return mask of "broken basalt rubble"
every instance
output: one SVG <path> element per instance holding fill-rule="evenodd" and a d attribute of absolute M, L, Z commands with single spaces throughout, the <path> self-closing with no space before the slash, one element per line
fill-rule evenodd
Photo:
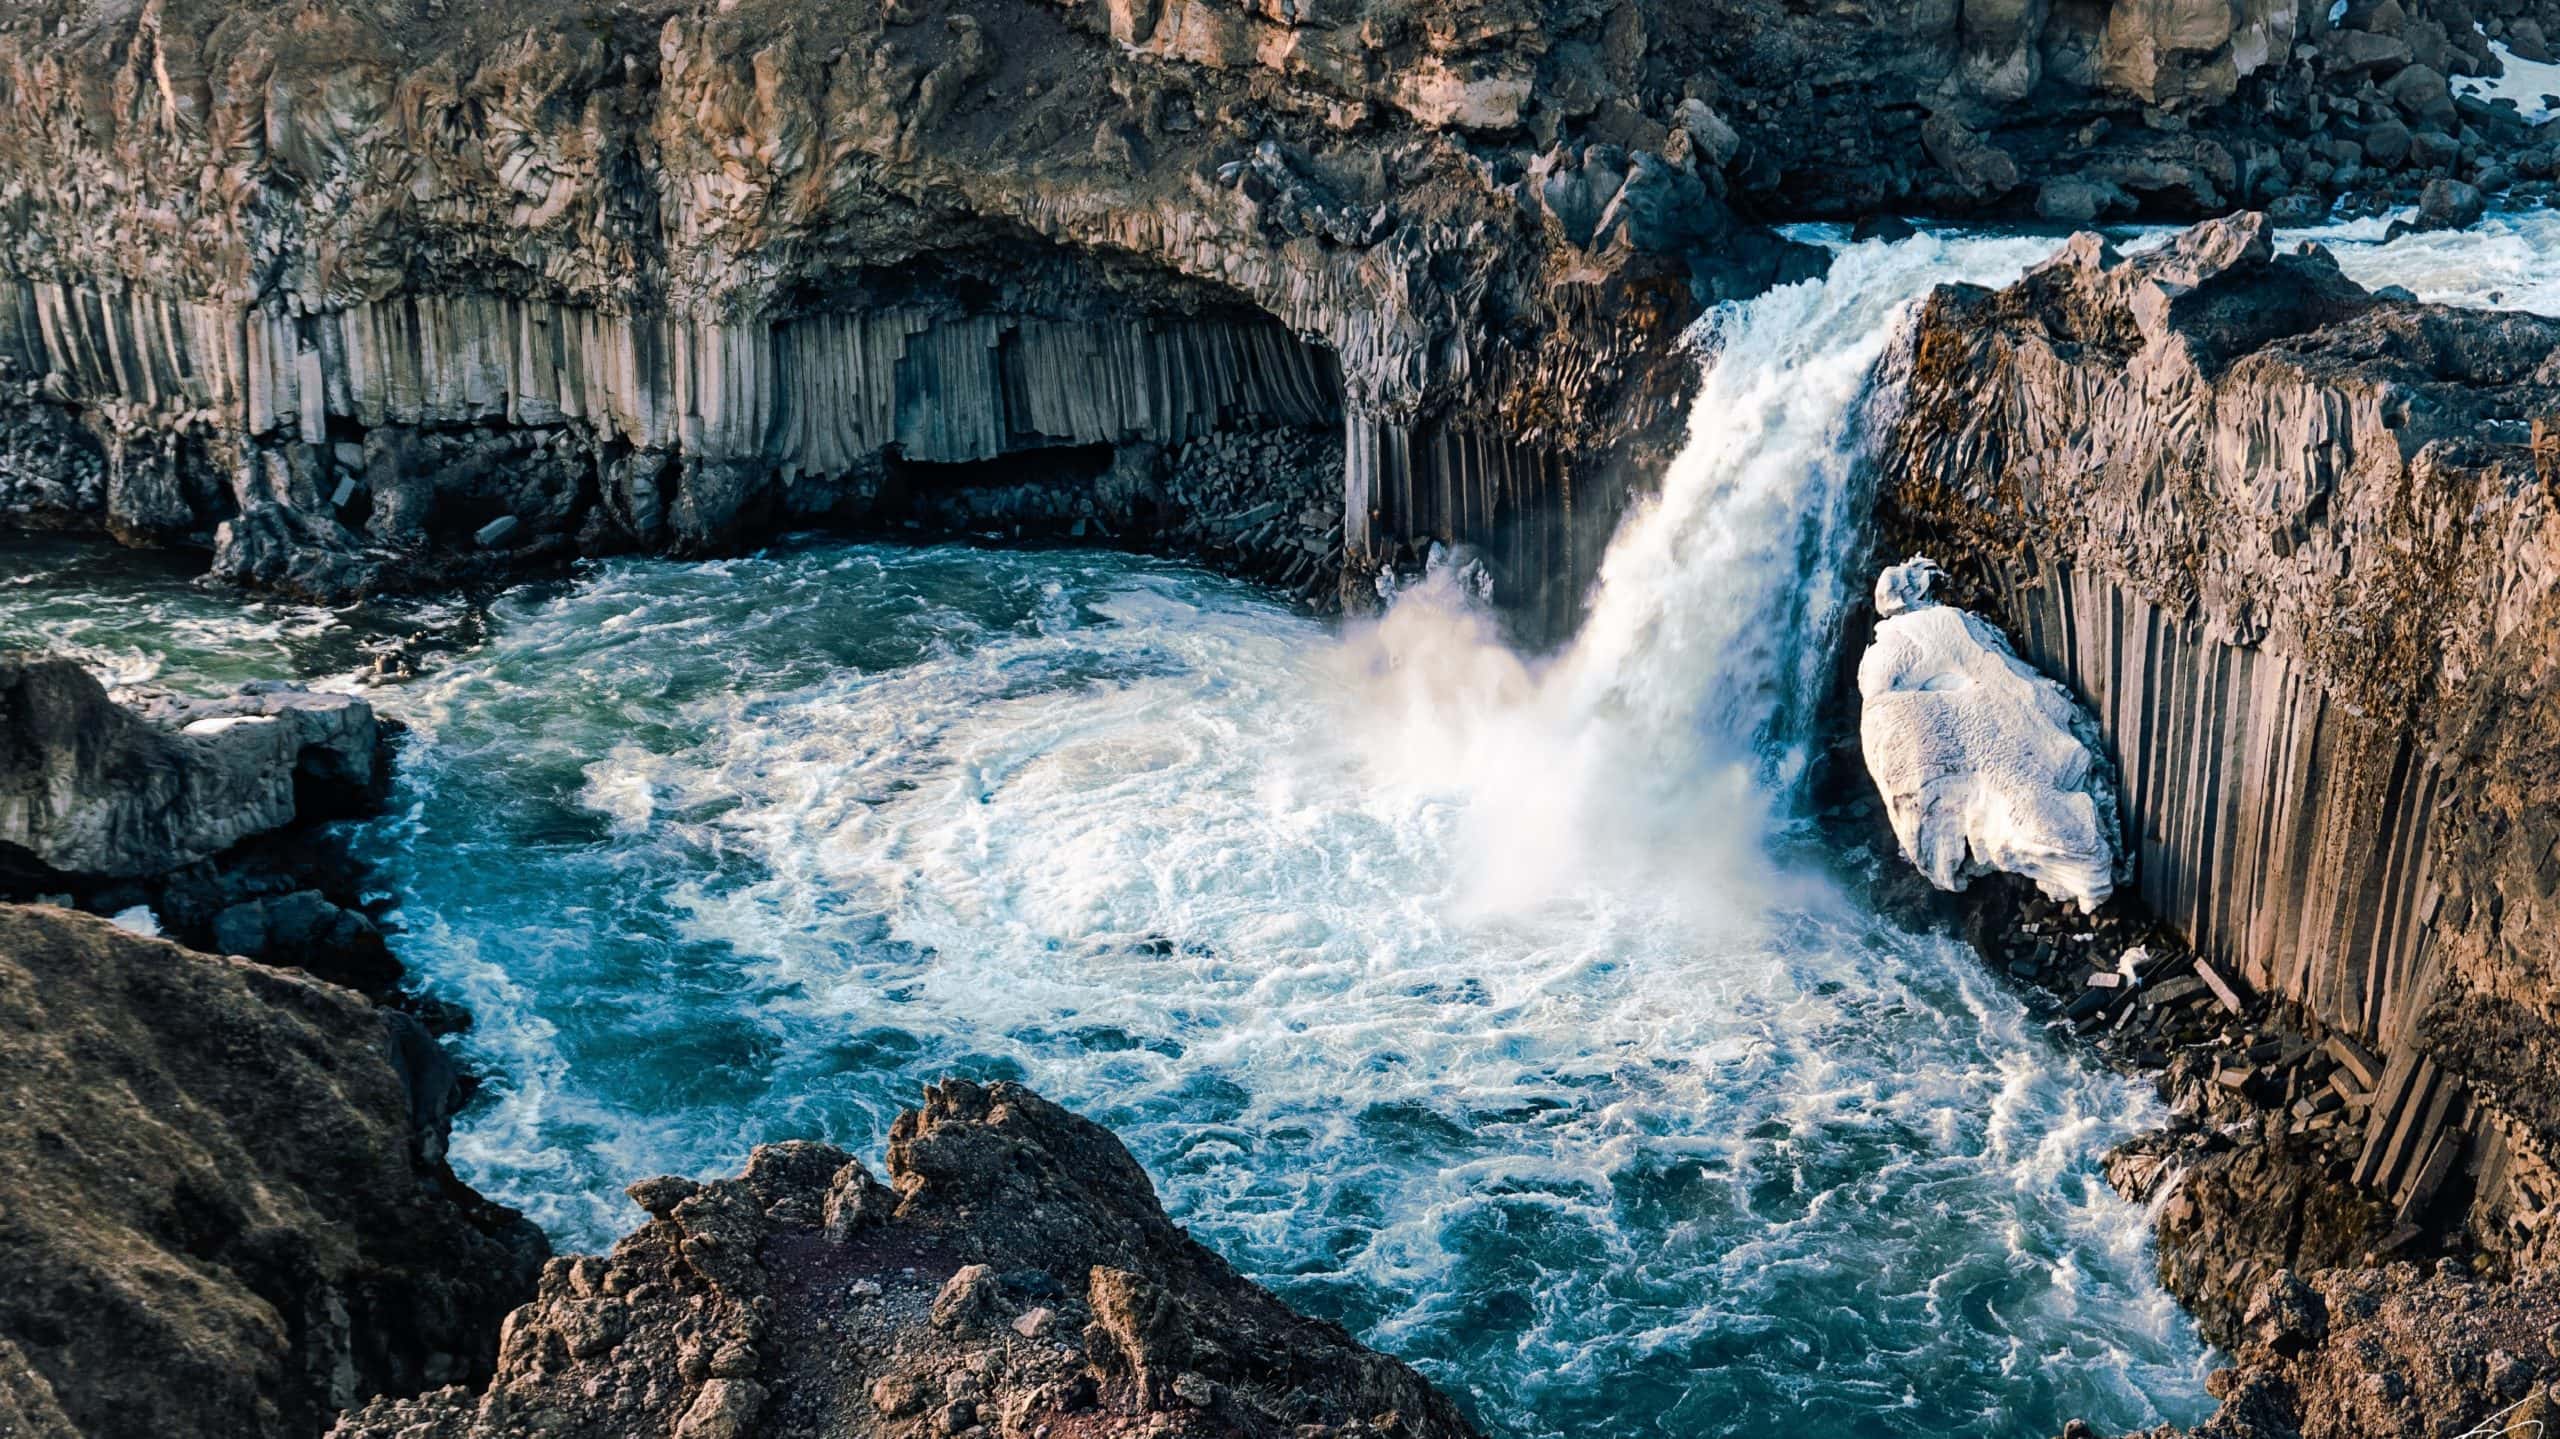
<path fill-rule="evenodd" d="M 461 1098 L 454 1066 L 413 1020 L 302 974 L 201 954 L 56 907 L 0 905 L 0 1169 L 8 1175 L 0 1238 L 0 1428 L 14 1439 L 165 1439 L 176 1434 L 281 1439 L 318 1434 L 338 1411 L 370 1396 L 472 1381 L 491 1372 L 501 1317 L 528 1295 L 548 1246 L 527 1222 L 464 1188 L 442 1161 L 447 1125 Z"/>
<path fill-rule="evenodd" d="M 1989 964 L 2036 995 L 2112 1064 L 2156 1081 L 2171 1121 L 2117 1148 L 2104 1163 L 2111 1184 L 2155 1215 L 2161 1279 L 2233 1362 L 2207 1384 L 2223 1407 L 2191 1432 L 2200 1439 L 2354 1439 L 2429 1436 L 2560 1418 L 2560 1265 L 2514 1265 L 2476 1253 L 2454 1225 L 2472 1176 L 2453 1160 L 2467 1145 L 2460 1090 L 2414 1064 L 2406 1072 L 2291 1006 L 2268 1002 L 2123 900 L 2092 917 L 2011 881 L 1992 881 L 1967 895 L 1967 936 Z"/>
<path fill-rule="evenodd" d="M 1362 1348 L 1336 1325 L 1297 1316 L 1166 1219 L 1141 1168 L 1108 1132 L 1011 1083 L 936 1086 L 891 1129 L 886 1185 L 844 1151 L 815 1142 L 759 1146 L 735 1180 L 648 1179 L 630 1191 L 652 1218 L 603 1257 L 559 1257 L 545 1269 L 536 1298 L 508 1319 L 495 1378 L 482 1393 L 458 1386 L 416 1399 L 383 1399 L 345 1416 L 336 1439 L 490 1439 L 515 1435 L 735 1437 L 739 1436 L 1131 1434 L 1465 1438 L 1474 1432 L 1456 1408 L 1407 1366 Z"/>
<path fill-rule="evenodd" d="M 389 784 L 388 728 L 360 698 L 263 681 L 216 700 L 144 695 L 121 705 L 74 660 L 0 653 L 0 899 L 50 898 L 106 914 L 146 909 L 156 924 L 192 945 L 296 966 L 379 997 L 392 989 L 401 972 L 377 925 L 357 905 L 359 879 L 334 848 L 311 835 L 317 823 L 371 811 Z"/>

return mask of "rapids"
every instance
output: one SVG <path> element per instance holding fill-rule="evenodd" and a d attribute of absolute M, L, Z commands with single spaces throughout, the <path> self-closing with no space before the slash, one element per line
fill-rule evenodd
<path fill-rule="evenodd" d="M 66 648 L 120 682 L 217 689 L 265 673 L 348 676 L 381 636 L 426 626 L 454 648 L 376 702 L 412 726 L 392 811 L 355 840 L 397 885 L 398 948 L 419 984 L 478 1016 L 458 1045 L 489 1078 L 452 1145 L 463 1176 L 577 1248 L 602 1246 L 639 1219 L 620 1187 L 657 1171 L 727 1174 L 758 1140 L 821 1136 L 869 1153 L 922 1082 L 948 1074 L 1022 1078 L 1118 1130 L 1195 1233 L 1290 1299 L 1425 1367 L 1501 1435 L 2050 1434 L 2074 1414 L 2115 1429 L 2201 1417 L 2209 1355 L 2152 1277 L 2146 1223 L 2098 1177 L 2097 1156 L 2156 1117 L 2148 1093 L 2081 1058 L 1955 944 L 1881 920 L 1807 818 L 1800 791 L 1863 505 L 1856 455 L 1897 313 L 1939 280 L 2003 281 L 2051 249 L 2050 238 L 1937 236 L 1853 246 L 1829 277 L 1718 312 L 1699 336 L 1709 360 L 1686 451 L 1615 541 L 1580 637 L 1552 657 L 1508 650 L 1463 556 L 1406 589 L 1379 623 L 1330 628 L 1199 570 L 1120 554 L 890 547 L 805 538 L 723 562 L 610 561 L 470 607 L 449 602 L 333 612 L 218 597 L 134 558 L 43 540 L 0 549 L 0 641 Z M 2484 237 L 2471 268 L 2434 238 L 2382 247 L 2340 232 L 2350 270 L 2446 299 L 2523 303 L 2535 269 Z"/>

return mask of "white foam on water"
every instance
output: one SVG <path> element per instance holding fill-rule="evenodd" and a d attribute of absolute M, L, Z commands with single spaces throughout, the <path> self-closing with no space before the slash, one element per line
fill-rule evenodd
<path fill-rule="evenodd" d="M 2468 229 L 2405 234 L 2386 243 L 2390 215 L 2278 233 L 2280 241 L 2315 240 L 2329 248 L 2348 277 L 2370 288 L 2399 284 L 2424 301 L 2474 308 L 2506 308 L 2560 316 L 2560 210 L 2495 211 Z"/>

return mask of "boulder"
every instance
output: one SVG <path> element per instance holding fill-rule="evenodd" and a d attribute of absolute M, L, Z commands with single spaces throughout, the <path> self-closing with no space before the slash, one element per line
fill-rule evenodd
<path fill-rule="evenodd" d="M 351 696 L 313 693 L 282 685 L 259 685 L 221 701 L 161 701 L 138 713 L 112 702 L 99 682 L 71 660 L 0 653 L 0 885 L 22 890 L 59 886 L 69 879 L 154 877 L 212 857 L 251 837 L 279 830 L 301 818 L 353 810 L 369 800 L 383 774 L 377 752 L 382 735 L 369 704 Z"/>
<path fill-rule="evenodd" d="M 2420 231 L 2463 229 L 2477 223 L 2485 213 L 2486 201 L 2478 187 L 2465 182 L 2446 178 L 2429 180 L 2421 192 L 2413 227 Z"/>
<path fill-rule="evenodd" d="M 2414 124 L 2441 130 L 2450 130 L 2459 123 L 2449 84 L 2444 74 L 2437 69 L 2424 64 L 2412 64 L 2402 69 L 2384 83 L 2384 90 L 2398 108 Z"/>
<path fill-rule="evenodd" d="M 1970 198 L 1981 203 L 1997 199 L 2018 187 L 2021 175 L 2015 160 L 1998 146 L 1964 125 L 1948 112 L 1933 113 L 1921 126 L 1921 141 L 1926 154 Z"/>
<path fill-rule="evenodd" d="M 2409 128 L 2398 121 L 2386 118 L 2365 127 L 2359 138 L 2363 159 L 2382 169 L 2396 169 L 2408 158 L 2413 142 L 2413 135 Z"/>
<path fill-rule="evenodd" d="M 2408 156 L 2409 163 L 2415 168 L 2440 171 L 2449 168 L 2459 160 L 2462 148 L 2460 142 L 2442 131 L 2429 129 L 2416 132 L 2412 136 Z"/>

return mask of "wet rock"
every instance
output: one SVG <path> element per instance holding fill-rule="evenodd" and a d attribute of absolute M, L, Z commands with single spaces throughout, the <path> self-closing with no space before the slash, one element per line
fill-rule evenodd
<path fill-rule="evenodd" d="M 2467 228 L 2479 221 L 2485 212 L 2486 202 L 2479 189 L 2463 181 L 2439 178 L 2428 182 L 2421 195 L 2415 221 L 2415 229 L 2427 231 Z"/>
<path fill-rule="evenodd" d="M 298 968 L 365 993 L 381 993 L 395 986 L 403 972 L 379 928 L 363 914 L 336 904 L 317 891 L 305 889 L 280 896 L 250 900 L 222 910 L 213 921 L 214 944 L 225 953 L 256 957 L 264 962 Z"/>

